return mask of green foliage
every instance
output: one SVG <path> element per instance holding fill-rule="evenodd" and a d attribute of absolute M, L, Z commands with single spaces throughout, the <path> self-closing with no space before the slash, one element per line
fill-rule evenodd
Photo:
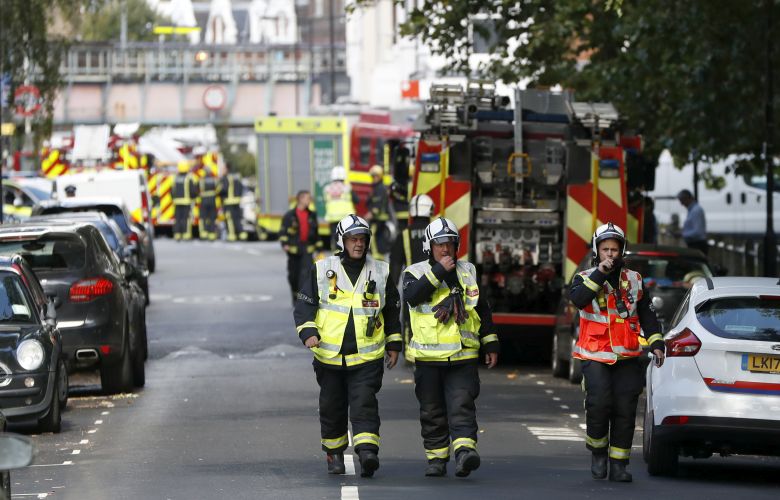
<path fill-rule="evenodd" d="M 85 9 L 85 13 L 80 32 L 81 38 L 85 41 L 119 41 L 121 30 L 122 0 L 89 0 Z M 152 27 L 158 24 L 168 24 L 168 22 L 154 11 L 145 0 L 124 0 L 127 16 L 127 41 L 153 41 L 157 38 L 152 31 Z"/>
<path fill-rule="evenodd" d="M 255 178 L 257 166 L 255 156 L 251 153 L 245 150 L 235 147 L 235 145 L 230 143 L 227 137 L 228 125 L 217 125 L 215 130 L 220 151 L 226 163 L 244 178 Z"/>
<path fill-rule="evenodd" d="M 559 85 L 577 90 L 577 100 L 612 101 L 629 125 L 644 136 L 647 155 L 654 158 L 667 147 L 680 165 L 693 156 L 713 161 L 734 154 L 748 155 L 738 166 L 739 173 L 757 169 L 765 137 L 766 62 L 767 40 L 771 45 L 773 67 L 780 68 L 780 4 L 776 1 L 688 0 L 422 0 L 402 28 L 403 35 L 420 37 L 434 53 L 452 62 L 445 72 L 500 79 L 507 83 L 526 81 L 529 87 Z M 472 33 L 484 31 L 469 20 L 491 18 L 496 25 L 490 59 L 474 70 Z M 774 111 L 780 98 L 779 75 L 774 78 Z M 767 25 L 770 9 L 777 25 L 769 35 Z M 775 128 L 771 142 L 780 145 L 780 132 Z M 369 5 L 371 0 L 356 0 L 355 6 Z"/>

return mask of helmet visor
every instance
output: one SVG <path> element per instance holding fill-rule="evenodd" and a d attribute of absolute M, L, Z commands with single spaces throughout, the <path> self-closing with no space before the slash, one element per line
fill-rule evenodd
<path fill-rule="evenodd" d="M 454 236 L 438 236 L 440 237 L 433 238 L 431 239 L 431 243 L 436 244 L 443 245 L 441 244 L 453 243 L 453 244 L 457 243 L 458 239 L 458 237 Z"/>

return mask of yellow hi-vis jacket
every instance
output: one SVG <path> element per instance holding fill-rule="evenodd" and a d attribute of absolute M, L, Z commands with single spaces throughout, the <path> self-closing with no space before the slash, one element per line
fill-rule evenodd
<path fill-rule="evenodd" d="M 324 364 L 353 366 L 383 358 L 385 351 L 384 319 L 382 313 L 385 303 L 385 292 L 389 271 L 388 264 L 368 256 L 354 288 L 338 256 L 331 256 L 316 263 L 319 304 L 315 322 L 320 338 L 320 345 L 312 349 L 316 359 Z M 352 314 L 358 353 L 340 355 L 345 330 L 349 320 L 350 310 Z M 376 281 L 376 287 L 373 294 L 366 293 L 369 280 Z M 373 329 L 369 333 L 368 326 L 373 321 Z M 328 277 L 329 271 L 333 271 L 333 278 Z M 400 334 L 395 334 L 399 338 L 387 341 L 400 340 Z"/>
<path fill-rule="evenodd" d="M 427 260 L 408 267 L 405 271 L 418 279 L 425 277 L 437 286 L 429 301 L 415 306 L 409 306 L 412 335 L 407 347 L 412 357 L 417 361 L 437 361 L 474 359 L 478 357 L 480 344 L 479 332 L 481 321 L 475 309 L 479 298 L 476 270 L 473 264 L 461 261 L 456 262 L 457 277 L 463 291 L 464 306 L 469 318 L 461 326 L 451 317 L 447 323 L 440 323 L 434 316 L 433 307 L 449 296 L 450 290 L 446 282 L 438 280 L 433 274 L 431 265 Z"/>
<path fill-rule="evenodd" d="M 353 202 L 351 189 L 342 182 L 340 186 L 336 186 L 337 182 L 334 182 L 324 188 L 325 211 L 325 220 L 330 223 L 337 223 L 347 216 L 355 213 L 355 208 Z"/>

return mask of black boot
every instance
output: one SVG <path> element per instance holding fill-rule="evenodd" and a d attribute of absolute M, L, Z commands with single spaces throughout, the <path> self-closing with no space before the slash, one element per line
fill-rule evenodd
<path fill-rule="evenodd" d="M 446 460 L 442 459 L 433 459 L 429 461 L 429 462 L 427 467 L 425 471 L 425 475 L 429 477 L 441 477 L 446 475 Z"/>
<path fill-rule="evenodd" d="M 628 462 L 627 460 L 610 460 L 609 480 L 616 482 L 632 482 L 632 476 L 626 469 Z"/>
<path fill-rule="evenodd" d="M 471 471 L 478 469 L 481 462 L 479 454 L 474 449 L 467 449 L 456 454 L 456 476 L 461 477 L 465 477 L 469 475 Z"/>
<path fill-rule="evenodd" d="M 603 479 L 607 477 L 607 454 L 599 454 L 593 453 L 592 456 L 591 472 L 594 479 Z"/>
<path fill-rule="evenodd" d="M 378 457 L 376 452 L 369 450 L 361 450 L 359 453 L 359 459 L 361 467 L 361 477 L 372 477 L 374 473 L 379 467 L 379 462 Z"/>
<path fill-rule="evenodd" d="M 333 474 L 345 474 L 346 470 L 345 469 L 344 458 L 343 453 L 334 453 L 332 454 L 328 453 L 327 455 L 328 473 Z"/>

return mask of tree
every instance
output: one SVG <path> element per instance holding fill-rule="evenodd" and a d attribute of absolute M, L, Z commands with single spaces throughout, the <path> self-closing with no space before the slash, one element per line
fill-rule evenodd
<path fill-rule="evenodd" d="M 425 0 L 411 12 L 401 32 L 408 36 L 419 36 L 434 52 L 452 62 L 448 70 L 471 76 L 474 35 L 490 36 L 490 60 L 474 72 L 482 77 L 494 77 L 509 83 L 529 79 L 529 86 L 548 86 L 559 84 L 576 90 L 578 100 L 611 100 L 628 123 L 644 136 L 647 155 L 654 158 L 667 147 L 677 159 L 688 158 L 694 151 L 699 158 L 720 159 L 732 154 L 748 155 L 738 166 L 741 171 L 754 170 L 765 139 L 764 108 L 766 89 L 767 6 L 772 9 L 777 20 L 780 7 L 777 2 L 736 2 L 729 0 L 536 0 Z M 780 51 L 773 47 L 773 65 L 780 63 Z M 358 7 L 370 2 L 357 0 Z M 776 38 L 770 40 L 774 47 L 779 43 Z"/>
<path fill-rule="evenodd" d="M 154 41 L 156 37 L 151 28 L 155 25 L 167 23 L 166 19 L 161 16 L 144 0 L 88 0 L 80 32 L 81 39 L 85 41 L 116 41 L 120 40 L 122 11 L 125 8 L 127 23 L 127 41 Z"/>

